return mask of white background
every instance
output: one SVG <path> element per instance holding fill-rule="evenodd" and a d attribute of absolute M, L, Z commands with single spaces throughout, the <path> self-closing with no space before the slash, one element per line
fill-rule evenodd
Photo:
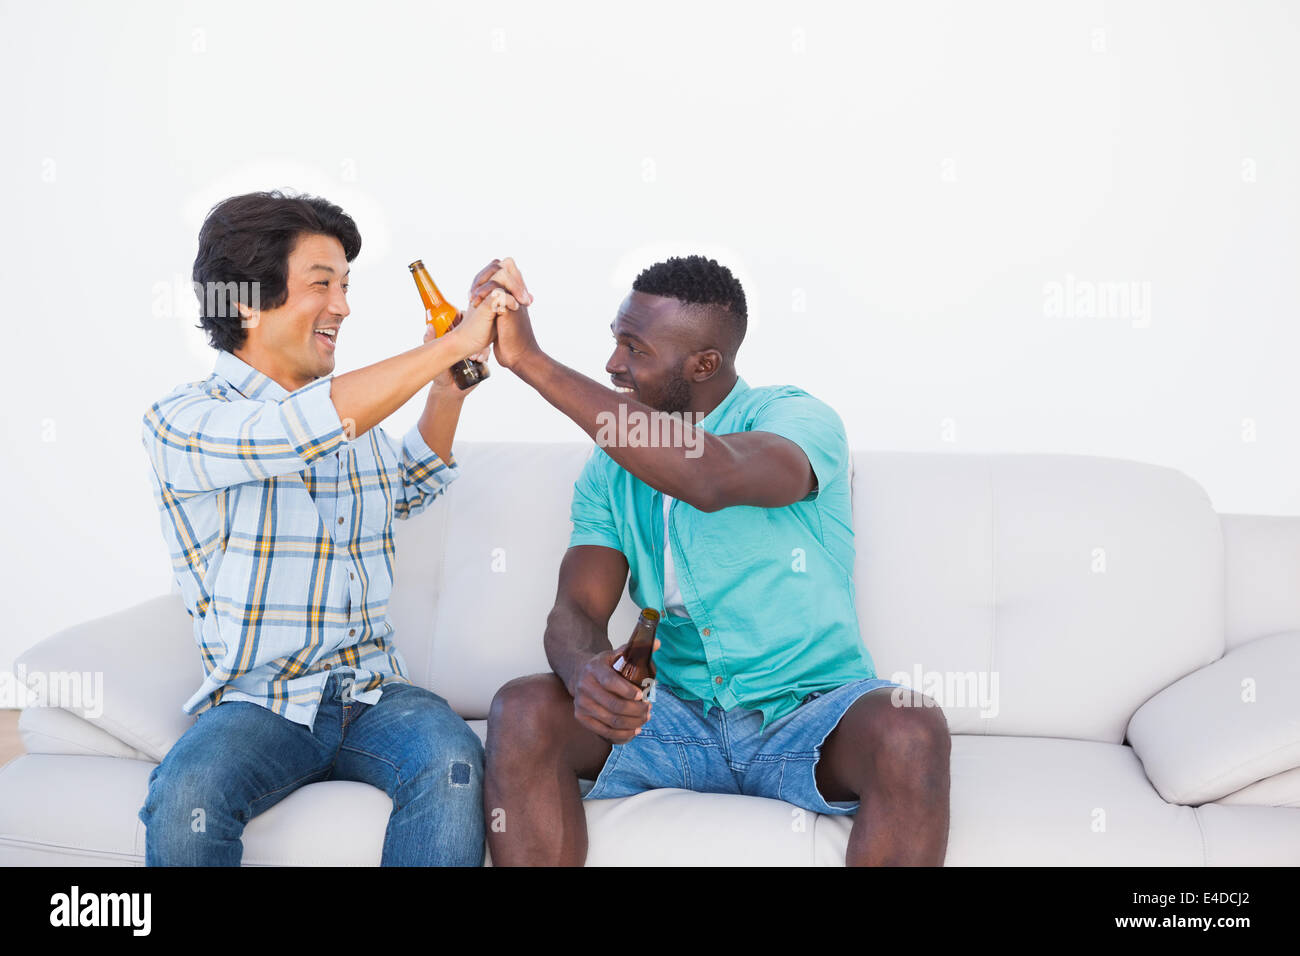
<path fill-rule="evenodd" d="M 172 581 L 139 438 L 143 409 L 178 383 L 207 377 L 215 357 L 195 323 L 189 276 L 203 213 L 224 196 L 281 187 L 325 195 L 355 217 L 364 237 L 336 359 L 340 374 L 420 344 L 423 313 L 405 264 L 421 256 L 445 292 L 461 300 L 474 271 L 493 256 L 515 256 L 538 300 L 532 310 L 544 348 L 602 381 L 611 319 L 637 270 L 670 253 L 714 254 L 738 273 L 750 297 L 750 332 L 738 365 L 750 384 L 797 383 L 838 408 L 855 447 L 948 452 L 1055 452 L 1132 458 L 1178 468 L 1202 483 L 1219 511 L 1300 515 L 1296 278 L 1300 254 L 1300 35 L 1297 5 L 1275 2 L 743 4 L 273 3 L 0 4 L 0 81 L 4 82 L 0 270 L 6 309 L 3 388 L 4 613 L 0 666 L 49 633 L 168 591 Z M 501 369 L 467 402 L 462 438 L 581 441 L 581 431 Z M 1050 315 L 1048 288 L 1066 283 L 1135 283 L 1150 294 L 1150 316 Z M 415 422 L 423 392 L 384 425 L 396 435 Z"/>

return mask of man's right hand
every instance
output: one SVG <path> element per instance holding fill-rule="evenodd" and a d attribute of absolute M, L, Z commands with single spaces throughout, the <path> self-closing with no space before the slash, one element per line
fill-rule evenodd
<path fill-rule="evenodd" d="M 477 274 L 470 287 L 469 302 L 470 307 L 477 306 L 493 288 L 503 288 L 525 306 L 533 304 L 534 298 L 527 288 L 519 271 L 511 257 L 504 259 L 494 259 Z"/>
<path fill-rule="evenodd" d="M 497 331 L 495 324 L 500 315 L 520 308 L 518 301 L 509 293 L 499 288 L 492 291 L 468 310 L 445 337 L 455 342 L 460 356 L 457 361 L 485 351 L 493 341 Z"/>
<path fill-rule="evenodd" d="M 504 368 L 515 370 L 530 357 L 541 354 L 541 349 L 535 337 L 527 307 L 521 306 L 502 315 L 498 322 L 494 351 L 497 362 Z"/>
<path fill-rule="evenodd" d="M 519 304 L 501 317 L 502 321 L 498 322 L 494 353 L 498 363 L 505 368 L 514 370 L 522 362 L 541 351 L 533 331 L 527 308 L 534 300 L 512 258 L 492 261 L 479 272 L 471 285 L 470 302 L 471 307 L 496 291 L 506 291 Z"/>
<path fill-rule="evenodd" d="M 613 669 L 613 663 L 627 649 L 625 644 L 610 651 L 598 653 L 583 666 L 573 689 L 575 719 L 583 726 L 614 744 L 622 744 L 632 739 L 649 718 L 651 706 L 640 689 Z"/>

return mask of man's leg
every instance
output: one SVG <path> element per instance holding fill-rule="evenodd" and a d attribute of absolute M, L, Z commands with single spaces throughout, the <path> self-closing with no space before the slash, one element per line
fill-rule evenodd
<path fill-rule="evenodd" d="M 138 817 L 146 824 L 146 865 L 238 866 L 242 858 L 242 833 L 248 821 L 277 803 L 302 785 L 326 778 L 333 748 L 322 744 L 309 729 L 254 703 L 230 700 L 203 712 L 150 775 L 148 795 Z"/>
<path fill-rule="evenodd" d="M 579 779 L 596 779 L 612 749 L 612 744 L 576 722 L 573 700 L 560 678 L 547 672 L 510 681 L 498 690 L 491 705 L 487 734 L 484 812 L 493 865 L 583 865 L 588 848 L 586 820 L 579 788 Z"/>
<path fill-rule="evenodd" d="M 860 801 L 851 832 L 846 857 L 847 865 L 942 865 L 946 852 L 949 823 L 950 769 L 950 735 L 942 711 L 931 699 L 909 689 L 884 687 L 865 693 L 850 706 L 825 741 L 815 769 L 817 787 L 826 801 Z M 891 699 L 897 690 L 900 706 Z"/>
<path fill-rule="evenodd" d="M 482 811 L 483 749 L 478 737 L 439 695 L 416 685 L 394 682 L 384 684 L 379 702 L 371 706 L 352 702 L 346 706 L 344 735 L 331 778 L 363 781 L 386 791 L 394 802 L 385 837 L 382 859 L 383 866 L 481 866 L 483 861 L 483 828 Z"/>

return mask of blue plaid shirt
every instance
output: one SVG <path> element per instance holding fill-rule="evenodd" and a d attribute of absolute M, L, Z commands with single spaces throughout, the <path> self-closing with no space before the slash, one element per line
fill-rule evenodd
<path fill-rule="evenodd" d="M 454 458 L 444 463 L 413 426 L 398 449 L 378 426 L 349 442 L 330 396 L 331 375 L 290 392 L 228 351 L 221 351 L 209 379 L 178 386 L 144 413 L 142 439 L 152 464 L 153 490 L 178 583 L 193 620 L 204 673 L 203 682 L 182 708 L 196 715 L 224 701 L 249 701 L 311 728 L 330 672 L 351 673 L 354 699 L 375 704 L 384 682 L 409 682 L 387 615 L 394 568 L 393 519 L 419 514 L 459 474 Z"/>

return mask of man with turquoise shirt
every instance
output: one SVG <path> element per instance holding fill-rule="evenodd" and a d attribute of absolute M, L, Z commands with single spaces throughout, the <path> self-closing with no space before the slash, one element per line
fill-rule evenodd
<path fill-rule="evenodd" d="M 508 828 L 487 827 L 493 864 L 582 864 L 588 847 L 582 799 L 614 798 L 663 787 L 770 797 L 819 813 L 855 815 L 845 862 L 852 865 L 942 865 L 948 834 L 950 741 L 944 714 L 930 699 L 878 677 L 859 633 L 854 597 L 848 444 L 840 418 L 830 407 L 794 386 L 751 387 L 735 370 L 735 357 L 746 330 L 745 292 L 729 270 L 713 260 L 695 256 L 659 262 L 640 273 L 611 326 L 616 345 L 607 366 L 612 390 L 556 362 L 539 347 L 524 306 L 497 320 L 497 358 L 598 442 L 575 485 L 571 513 L 573 529 L 543 641 L 553 672 L 516 679 L 499 689 L 490 711 L 485 764 L 485 815 L 504 813 Z M 610 666 L 624 648 L 612 648 L 607 625 L 626 585 L 638 605 L 662 611 L 655 654 L 658 682 L 651 700 Z M 490 280 L 473 289 L 471 305 L 494 287 Z M 578 780 L 596 781 L 584 798 Z"/>

